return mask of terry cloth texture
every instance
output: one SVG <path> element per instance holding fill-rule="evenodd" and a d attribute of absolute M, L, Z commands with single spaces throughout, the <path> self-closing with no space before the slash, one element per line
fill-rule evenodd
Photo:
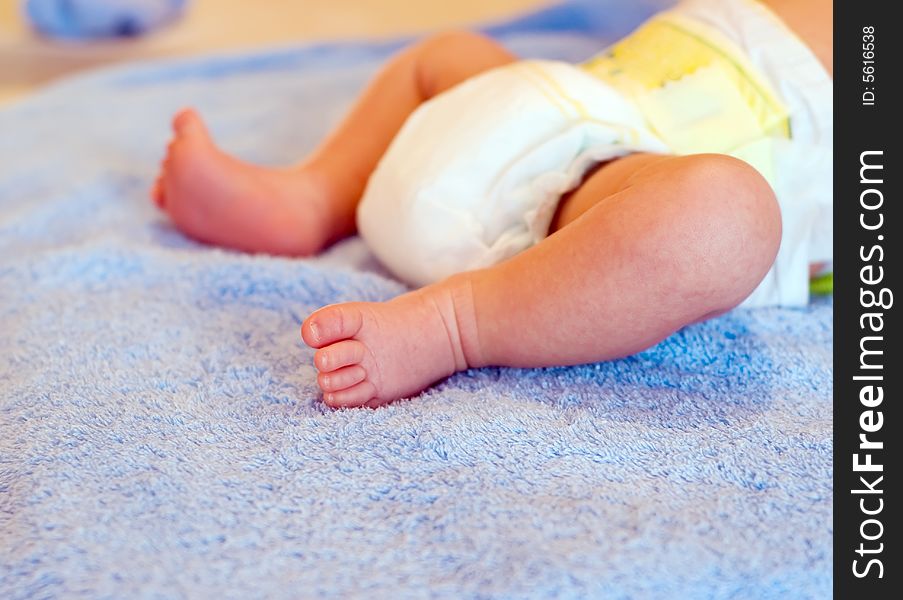
<path fill-rule="evenodd" d="M 581 367 L 528 370 L 486 368 L 455 375 L 417 398 L 377 410 L 330 411 L 318 399 L 311 352 L 299 340 L 298 325 L 308 313 L 327 302 L 388 299 L 405 289 L 379 269 L 359 239 L 348 240 L 318 258 L 294 260 L 237 254 L 194 244 L 175 231 L 146 198 L 176 109 L 196 104 L 225 149 L 257 163 L 284 164 L 297 160 L 340 117 L 364 81 L 397 45 L 345 44 L 127 67 L 67 81 L 0 113 L 0 597 L 6 599 L 68 597 L 153 598 L 406 598 L 824 598 L 832 592 L 832 304 L 821 300 L 804 309 L 739 310 L 685 330 L 633 358 Z M 649 15 L 647 3 L 574 3 L 495 29 L 512 48 L 529 56 L 581 60 Z M 620 16 L 617 29 L 578 30 L 592 20 L 569 21 L 582 10 L 622 15 L 628 5 L 633 20 Z"/>

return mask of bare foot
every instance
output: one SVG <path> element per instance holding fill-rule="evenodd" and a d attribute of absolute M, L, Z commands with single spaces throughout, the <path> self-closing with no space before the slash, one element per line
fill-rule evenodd
<path fill-rule="evenodd" d="M 190 109 L 179 112 L 173 122 L 174 135 L 151 195 L 156 204 L 169 215 L 177 227 L 188 235 L 201 241 L 245 251 L 285 255 L 309 255 L 317 252 L 330 242 L 349 234 L 347 219 L 337 215 L 324 182 L 311 168 L 277 169 L 260 167 L 243 162 L 224 153 L 215 146 L 198 114 Z"/>
<path fill-rule="evenodd" d="M 333 407 L 377 406 L 418 393 L 433 383 L 456 372 L 479 364 L 479 353 L 475 343 L 473 310 L 469 284 L 466 277 L 458 276 L 382 303 L 366 303 L 360 302 L 331 305 L 316 311 L 302 323 L 301 336 L 308 345 L 318 349 L 313 359 L 319 372 L 318 383 L 324 394 L 325 403 Z"/>

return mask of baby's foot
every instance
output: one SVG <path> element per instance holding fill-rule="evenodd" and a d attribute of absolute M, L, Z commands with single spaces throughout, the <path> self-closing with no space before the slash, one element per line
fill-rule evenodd
<path fill-rule="evenodd" d="M 478 352 L 474 345 L 474 320 L 469 285 L 459 279 L 442 282 L 398 297 L 384 303 L 347 303 L 328 306 L 315 311 L 302 325 L 302 337 L 308 345 L 319 349 L 314 355 L 314 363 L 319 372 L 318 383 L 324 394 L 324 402 L 333 407 L 376 406 L 418 393 L 431 384 L 458 371 L 477 365 Z"/>
<path fill-rule="evenodd" d="M 317 252 L 330 242 L 350 232 L 341 232 L 330 205 L 326 187 L 309 168 L 277 169 L 260 167 L 245 163 L 222 152 L 213 143 L 203 123 L 194 110 L 184 110 L 173 121 L 174 136 L 151 194 L 157 205 L 168 214 L 179 229 L 198 240 L 250 252 L 260 252 L 285 255 L 308 255 Z"/>

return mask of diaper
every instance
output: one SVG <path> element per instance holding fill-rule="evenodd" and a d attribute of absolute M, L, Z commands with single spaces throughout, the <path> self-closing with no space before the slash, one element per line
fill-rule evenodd
<path fill-rule="evenodd" d="M 746 58 L 776 92 L 789 113 L 789 137 L 778 136 L 771 141 L 773 171 L 769 177 L 781 209 L 783 231 L 780 249 L 774 264 L 764 279 L 741 306 L 750 307 L 774 305 L 789 306 L 806 305 L 809 297 L 809 265 L 822 263 L 830 273 L 833 259 L 833 80 L 810 49 L 767 7 L 753 0 L 684 0 L 671 12 L 718 31 L 744 52 Z"/>
<path fill-rule="evenodd" d="M 561 196 L 578 185 L 592 165 L 635 151 L 668 152 L 668 147 L 650 132 L 638 108 L 613 87 L 572 64 L 553 61 L 521 61 L 476 76 L 422 104 L 406 121 L 370 178 L 357 213 L 358 231 L 378 258 L 399 278 L 417 287 L 456 273 L 491 266 L 544 239 Z"/>
<path fill-rule="evenodd" d="M 787 74 L 779 61 L 767 62 L 745 50 L 765 43 L 809 52 L 765 7 L 743 0 L 692 0 L 653 18 L 629 37 L 581 66 L 555 61 L 521 61 L 483 73 L 426 102 L 412 114 L 393 141 L 369 181 L 357 213 L 358 230 L 378 258 L 398 277 L 417 287 L 456 273 L 491 266 L 546 238 L 561 195 L 576 187 L 595 164 L 634 152 L 675 153 L 717 152 L 735 155 L 756 167 L 775 187 L 781 204 L 785 235 L 775 266 L 745 305 L 806 304 L 808 262 L 817 253 L 812 250 L 824 190 L 804 186 L 814 170 L 824 168 L 823 159 L 797 144 L 796 100 L 781 87 Z M 807 168 L 808 177 L 795 176 L 784 164 L 788 159 Z M 759 29 L 750 34 L 746 22 L 751 12 L 759 16 Z M 819 128 L 809 121 L 803 123 L 804 140 Z M 824 140 L 810 140 L 821 148 Z M 817 178 L 831 180 L 822 171 Z"/>

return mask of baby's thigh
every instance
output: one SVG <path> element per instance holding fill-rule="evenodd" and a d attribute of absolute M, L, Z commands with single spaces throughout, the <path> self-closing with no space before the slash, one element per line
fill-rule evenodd
<path fill-rule="evenodd" d="M 669 297 L 684 302 L 704 302 L 713 314 L 732 308 L 742 301 L 758 286 L 774 262 L 781 240 L 781 213 L 775 195 L 767 181 L 750 165 L 736 158 L 719 154 L 700 154 L 685 156 L 661 156 L 641 155 L 604 167 L 590 177 L 570 200 L 581 203 L 571 211 L 584 210 L 562 233 L 575 232 L 567 238 L 588 247 L 601 235 L 612 235 L 613 225 L 620 232 L 629 232 L 618 247 L 624 260 L 646 274 L 648 281 L 667 282 Z M 655 259 L 635 262 L 636 256 Z"/>
<path fill-rule="evenodd" d="M 599 165 L 587 173 L 580 186 L 562 197 L 559 203 L 548 233 L 552 233 L 572 222 L 601 201 L 623 190 L 629 180 L 649 167 L 670 158 L 664 155 L 645 153 L 634 153 Z"/>
<path fill-rule="evenodd" d="M 562 198 L 552 224 L 551 232 L 566 226 L 600 203 L 631 190 L 631 202 L 638 210 L 661 205 L 678 205 L 682 213 L 692 218 L 704 218 L 709 221 L 724 220 L 733 224 L 747 224 L 753 229 L 765 229 L 767 238 L 780 238 L 780 212 L 774 192 L 766 180 L 749 164 L 727 155 L 717 154 L 701 154 L 680 156 L 643 153 L 636 153 L 603 164 L 600 168 L 590 172 L 579 187 Z"/>
<path fill-rule="evenodd" d="M 772 265 L 781 242 L 781 213 L 774 193 L 768 182 L 750 164 L 723 154 L 701 154 L 685 156 L 638 154 L 625 157 L 604 166 L 590 176 L 560 207 L 556 226 L 562 228 L 578 219 L 587 225 L 580 228 L 588 232 L 606 229 L 602 224 L 614 220 L 626 227 L 643 222 L 642 230 L 660 246 L 660 255 L 674 257 L 676 262 L 668 267 L 684 272 L 704 271 L 704 277 L 736 282 L 748 294 Z"/>

